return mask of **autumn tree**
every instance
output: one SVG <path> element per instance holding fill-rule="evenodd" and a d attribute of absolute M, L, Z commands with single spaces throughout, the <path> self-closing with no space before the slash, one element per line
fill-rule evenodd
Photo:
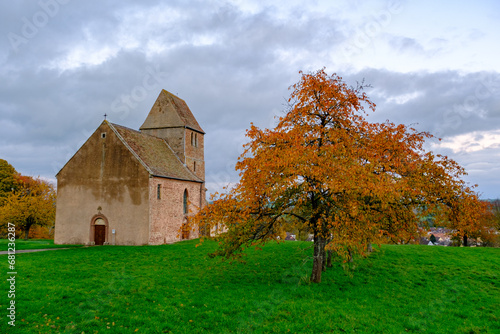
<path fill-rule="evenodd" d="M 500 199 L 496 199 L 491 202 L 491 208 L 493 216 L 494 226 L 496 230 L 500 231 Z"/>
<path fill-rule="evenodd" d="M 496 246 L 496 247 L 500 246 L 500 200 L 496 198 L 496 200 L 491 201 L 490 206 L 491 212 L 491 216 L 492 234 L 488 235 L 491 237 L 488 240 L 488 245 Z"/>
<path fill-rule="evenodd" d="M 17 172 L 12 165 L 9 164 L 6 160 L 0 159 L 0 206 L 2 205 L 3 201 L 7 198 L 10 193 L 18 188 L 17 177 L 18 173 Z"/>
<path fill-rule="evenodd" d="M 455 237 L 460 240 L 463 246 L 469 246 L 471 239 L 480 240 L 485 245 L 494 244 L 497 238 L 498 224 L 495 215 L 495 211 L 494 202 L 483 201 L 479 199 L 476 193 L 465 190 L 458 199 L 452 202 L 449 208 L 450 212 L 450 218 L 448 226 L 451 228 Z"/>
<path fill-rule="evenodd" d="M 9 193 L 0 209 L 0 222 L 4 227 L 8 223 L 14 223 L 16 228 L 25 232 L 25 239 L 28 239 L 31 226 L 46 226 L 52 224 L 55 218 L 55 199 L 56 197 L 54 187 L 49 183 L 39 178 L 34 178 L 27 176 L 16 175 L 17 190 L 13 191 Z"/>
<path fill-rule="evenodd" d="M 311 282 L 321 282 L 321 275 L 325 267 L 326 251 L 333 251 L 346 261 L 356 254 L 364 255 L 370 250 L 372 242 L 383 237 L 399 242 L 407 242 L 417 237 L 419 216 L 432 214 L 443 221 L 448 218 L 437 210 L 438 206 L 457 198 L 457 191 L 466 187 L 461 177 L 466 172 L 451 159 L 424 151 L 423 144 L 430 134 L 392 123 L 370 123 L 366 119 L 367 110 L 375 110 L 375 105 L 364 92 L 364 84 L 348 87 L 339 76 L 321 70 L 311 74 L 302 74 L 301 80 L 291 87 L 290 107 L 274 129 L 260 129 L 253 125 L 247 131 L 248 142 L 235 167 L 240 171 L 240 182 L 226 193 L 214 195 L 213 204 L 204 208 L 191 220 L 191 224 L 210 228 L 222 222 L 227 229 L 217 237 L 220 247 L 214 255 L 237 256 L 246 247 L 274 240 L 283 240 L 286 232 L 295 228 L 305 229 L 314 235 L 314 252 Z M 464 206 L 456 206 L 459 211 Z"/>

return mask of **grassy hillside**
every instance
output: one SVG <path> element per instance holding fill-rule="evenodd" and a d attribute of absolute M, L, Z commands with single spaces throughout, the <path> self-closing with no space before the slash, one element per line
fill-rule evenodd
<path fill-rule="evenodd" d="M 211 242 L 195 249 L 196 240 L 171 245 L 135 247 L 106 246 L 53 251 L 17 255 L 16 304 L 17 308 L 16 329 L 9 328 L 4 314 L 0 326 L 0 332 L 37 333 L 239 333 L 326 333 L 500 333 L 500 249 L 432 247 L 426 246 L 385 246 L 370 257 L 360 261 L 352 272 L 346 273 L 338 264 L 323 275 L 323 283 L 311 285 L 306 282 L 311 270 L 311 243 L 293 242 L 267 245 L 262 251 L 250 250 L 244 264 L 223 262 L 206 256 L 216 245 Z M 7 298 L 5 292 L 0 300 L 5 314 Z M 4 272 L 8 272 L 4 255 Z"/>

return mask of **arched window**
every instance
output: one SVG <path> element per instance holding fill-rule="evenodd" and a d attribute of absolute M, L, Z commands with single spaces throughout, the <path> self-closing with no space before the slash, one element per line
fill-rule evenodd
<path fill-rule="evenodd" d="M 183 212 L 186 216 L 188 213 L 188 193 L 187 189 L 185 189 L 183 197 Z"/>

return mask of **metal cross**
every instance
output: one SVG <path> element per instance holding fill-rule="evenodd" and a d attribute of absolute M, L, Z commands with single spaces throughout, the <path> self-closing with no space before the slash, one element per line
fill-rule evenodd
<path fill-rule="evenodd" d="M 105 121 L 107 116 L 108 116 L 105 112 L 104 117 Z"/>

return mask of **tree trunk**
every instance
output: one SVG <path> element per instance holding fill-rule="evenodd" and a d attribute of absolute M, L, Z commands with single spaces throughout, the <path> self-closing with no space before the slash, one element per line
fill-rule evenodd
<path fill-rule="evenodd" d="M 29 231 L 32 225 L 34 225 L 36 221 L 35 220 L 32 216 L 28 216 L 26 219 L 24 226 L 25 236 L 24 240 L 28 240 L 29 236 Z"/>
<path fill-rule="evenodd" d="M 325 272 L 326 272 L 327 258 L 326 250 L 323 250 L 322 259 L 323 257 L 322 267 L 322 271 Z M 326 246 L 326 241 L 325 244 Z"/>
<path fill-rule="evenodd" d="M 321 232 L 315 231 L 314 234 L 314 248 L 313 267 L 311 277 L 311 282 L 316 283 L 321 283 L 321 275 L 323 270 L 324 258 L 326 239 L 321 235 Z"/>
<path fill-rule="evenodd" d="M 463 239 L 463 246 L 466 247 L 468 246 L 468 240 L 467 235 L 464 234 Z"/>
<path fill-rule="evenodd" d="M 327 253 L 327 265 L 325 265 L 329 268 L 331 268 L 333 266 L 332 263 L 332 252 L 333 254 L 332 250 L 328 250 Z"/>
<path fill-rule="evenodd" d="M 348 249 L 348 260 L 351 264 L 353 261 L 353 253 L 349 247 Z"/>
<path fill-rule="evenodd" d="M 367 248 L 368 252 L 369 253 L 373 252 L 373 246 L 371 242 L 369 240 L 368 243 L 368 250 Z"/>
<path fill-rule="evenodd" d="M 25 235 L 24 240 L 28 240 L 30 227 L 31 227 L 31 224 L 27 224 L 29 225 L 26 225 L 25 230 Z"/>

